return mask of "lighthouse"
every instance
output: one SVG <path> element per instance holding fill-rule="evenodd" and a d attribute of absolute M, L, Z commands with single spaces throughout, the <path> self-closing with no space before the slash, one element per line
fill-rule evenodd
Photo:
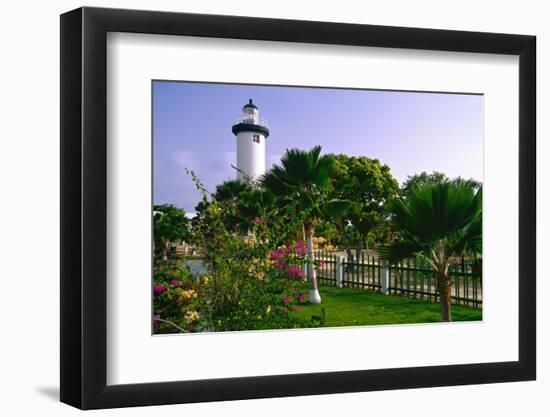
<path fill-rule="evenodd" d="M 237 148 L 237 178 L 243 180 L 256 180 L 265 173 L 265 146 L 266 140 L 269 135 L 269 128 L 266 120 L 259 117 L 259 109 L 250 98 L 248 103 L 243 106 L 242 111 L 242 115 L 238 117 L 232 127 L 232 132 L 236 136 Z"/>

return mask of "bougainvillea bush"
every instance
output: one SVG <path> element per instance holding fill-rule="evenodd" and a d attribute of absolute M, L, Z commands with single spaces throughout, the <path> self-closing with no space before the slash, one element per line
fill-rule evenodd
<path fill-rule="evenodd" d="M 291 313 L 300 309 L 300 305 L 307 302 L 307 283 L 303 272 L 307 263 L 305 243 L 300 240 L 274 247 L 275 242 L 281 242 L 285 219 L 281 219 L 281 227 L 277 228 L 279 235 L 273 237 L 273 228 L 266 225 L 267 214 L 251 216 L 247 225 L 247 233 L 229 229 L 224 221 L 227 217 L 226 207 L 214 200 L 208 200 L 199 181 L 195 179 L 198 187 L 203 193 L 201 211 L 194 220 L 191 235 L 192 242 L 202 253 L 207 273 L 192 275 L 181 260 L 156 260 L 153 287 L 152 287 L 154 303 L 153 328 L 155 333 L 164 333 L 277 329 L 309 327 L 313 324 Z"/>
<path fill-rule="evenodd" d="M 153 286 L 154 308 L 153 324 L 155 333 L 250 330 L 308 327 L 310 323 L 294 318 L 291 312 L 299 310 L 300 305 L 307 302 L 307 286 L 303 272 L 305 246 L 302 241 L 288 247 L 284 246 L 266 253 L 260 253 L 260 247 L 253 240 L 235 237 L 227 244 L 227 251 L 233 255 L 215 260 L 216 268 L 204 274 L 192 276 L 181 261 L 157 261 L 155 277 Z"/>
<path fill-rule="evenodd" d="M 153 318 L 153 325 L 154 333 L 192 332 L 200 330 L 200 313 L 202 300 L 198 296 L 201 285 L 201 277 L 193 277 L 185 267 L 180 260 L 172 259 L 165 260 L 156 258 L 154 268 L 154 279 L 152 288 L 154 313 Z"/>

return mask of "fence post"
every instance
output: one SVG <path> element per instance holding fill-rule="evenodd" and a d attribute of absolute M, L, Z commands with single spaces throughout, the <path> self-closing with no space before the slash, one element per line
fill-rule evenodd
<path fill-rule="evenodd" d="M 338 288 L 342 288 L 343 286 L 343 282 L 342 284 L 343 278 L 343 257 L 341 256 L 336 256 L 335 261 L 335 273 L 336 287 Z"/>
<path fill-rule="evenodd" d="M 385 262 L 381 265 L 380 272 L 380 292 L 383 294 L 389 294 L 390 280 L 390 274 L 389 265 Z"/>

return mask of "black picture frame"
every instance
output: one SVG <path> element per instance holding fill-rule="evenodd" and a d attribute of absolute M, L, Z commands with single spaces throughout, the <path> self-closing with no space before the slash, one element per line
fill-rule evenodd
<path fill-rule="evenodd" d="M 93 8 L 84 7 L 61 15 L 61 341 L 61 401 L 82 409 L 89 409 L 322 394 L 533 380 L 536 376 L 536 135 L 535 129 L 536 85 L 536 38 L 531 36 L 379 26 L 147 11 Z M 517 55 L 519 59 L 519 297 L 519 361 L 488 363 L 248 377 L 108 386 L 106 382 L 107 370 L 107 279 L 106 275 L 107 215 L 107 180 L 106 42 L 108 32 L 122 32 L 328 44 Z"/>

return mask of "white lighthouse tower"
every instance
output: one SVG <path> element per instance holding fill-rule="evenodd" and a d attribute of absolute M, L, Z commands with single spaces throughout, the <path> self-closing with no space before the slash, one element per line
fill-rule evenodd
<path fill-rule="evenodd" d="M 238 171 L 237 176 L 238 179 L 245 179 L 256 180 L 265 173 L 265 144 L 266 140 L 269 135 L 269 128 L 266 120 L 259 118 L 259 111 L 257 106 L 250 100 L 242 109 L 242 115 L 237 119 L 232 127 L 232 132 L 236 135 L 237 145 L 237 167 Z"/>

